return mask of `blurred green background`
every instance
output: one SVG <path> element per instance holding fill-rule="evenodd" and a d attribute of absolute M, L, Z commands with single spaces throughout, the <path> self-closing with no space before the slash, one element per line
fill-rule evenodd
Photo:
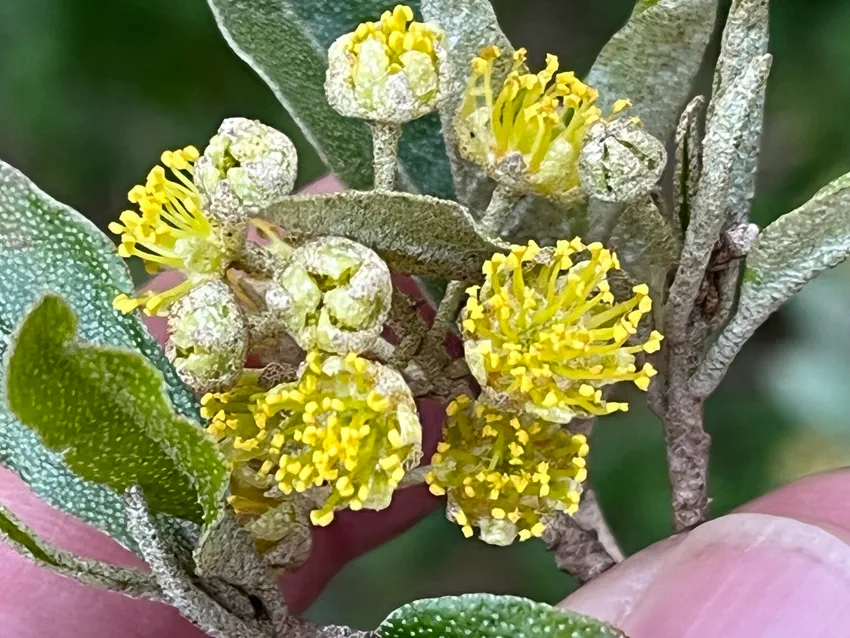
<path fill-rule="evenodd" d="M 125 206 L 125 192 L 144 177 L 162 150 L 192 143 L 202 147 L 226 115 L 255 117 L 284 130 L 295 139 L 302 157 L 299 181 L 304 184 L 320 176 L 323 168 L 268 89 L 228 48 L 220 37 L 204 0 L 0 0 L 0 156 L 26 173 L 51 195 L 77 208 L 103 227 Z M 720 514 L 782 483 L 809 472 L 850 463 L 850 428 L 845 427 L 850 407 L 850 329 L 850 267 L 840 267 L 809 286 L 801 296 L 768 322 L 740 356 L 726 382 L 708 405 L 707 425 L 714 438 L 711 473 L 714 512 Z M 773 0 L 771 52 L 776 56 L 767 102 L 767 122 L 755 217 L 761 226 L 803 202 L 827 181 L 850 170 L 850 131 L 846 115 L 850 105 L 850 4 L 845 0 Z M 574 586 L 537 542 L 502 550 L 467 540 L 437 512 L 397 540 L 347 566 L 309 613 L 317 620 L 372 627 L 398 604 L 423 596 L 474 591 L 513 593 L 552 603 L 562 599 Z M 668 489 L 661 428 L 651 415 L 634 404 L 632 412 L 602 420 L 592 441 L 591 478 L 618 539 L 630 553 L 670 533 Z M 627 17 L 632 0 L 496 0 L 496 10 L 513 42 L 527 46 L 532 61 L 541 62 L 546 51 L 557 53 L 565 66 L 586 72 L 600 47 Z M 700 86 L 710 87 L 710 75 L 705 73 Z"/>

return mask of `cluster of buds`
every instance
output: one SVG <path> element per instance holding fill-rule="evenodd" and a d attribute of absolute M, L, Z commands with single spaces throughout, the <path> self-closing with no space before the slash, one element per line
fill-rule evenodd
<path fill-rule="evenodd" d="M 226 119 L 202 154 L 192 147 L 162 154 L 162 163 L 129 195 L 140 211 L 125 211 L 111 229 L 121 235 L 120 255 L 141 257 L 150 273 L 163 266 L 181 270 L 186 280 L 168 291 L 115 298 L 117 310 L 169 314 L 170 342 L 166 351 L 181 378 L 199 394 L 208 429 L 232 464 L 230 503 L 263 542 L 277 541 L 306 506 L 313 525 L 328 525 L 337 510 L 385 509 L 406 473 L 420 462 L 422 431 L 411 391 L 400 372 L 365 357 L 377 347 L 391 308 L 392 284 L 389 268 L 372 249 L 342 237 L 320 237 L 293 247 L 279 238 L 268 221 L 252 220 L 272 239 L 262 268 L 247 269 L 263 279 L 247 292 L 229 268 L 248 264 L 247 223 L 292 191 L 297 167 L 296 149 L 286 135 L 252 120 Z M 477 401 L 463 395 L 448 404 L 445 432 L 426 479 L 433 493 L 448 496 L 448 515 L 469 536 L 479 527 L 483 541 L 501 545 L 542 535 L 552 515 L 577 511 L 586 475 L 587 439 L 562 428 L 571 421 L 628 409 L 627 403 L 607 400 L 606 386 L 628 380 L 645 391 L 656 371 L 648 362 L 638 368 L 637 355 L 658 351 L 662 338 L 658 331 L 638 340 L 638 324 L 653 307 L 646 284 L 635 286 L 631 298 L 617 302 L 606 275 L 620 267 L 616 255 L 598 243 L 585 245 L 578 238 L 542 249 L 533 241 L 483 263 L 483 285 L 471 287 L 459 320 L 467 365 L 482 389 Z M 493 75 L 501 51 L 490 46 L 472 61 L 473 72 L 455 123 L 460 152 L 513 192 L 564 198 L 578 190 L 603 201 L 624 202 L 650 190 L 664 163 L 664 149 L 632 119 L 615 117 L 630 104 L 620 99 L 607 120 L 596 105 L 598 93 L 570 73 L 558 73 L 558 59 L 549 55 L 543 72 L 526 73 L 524 49 L 517 52 L 501 85 Z M 401 5 L 338 39 L 330 48 L 326 87 L 329 103 L 342 114 L 374 123 L 376 191 L 393 187 L 400 126 L 437 108 L 448 71 L 443 34 L 436 27 L 414 21 L 412 9 Z M 244 368 L 250 348 L 267 337 L 266 325 L 291 338 L 305 357 L 286 380 Z"/>

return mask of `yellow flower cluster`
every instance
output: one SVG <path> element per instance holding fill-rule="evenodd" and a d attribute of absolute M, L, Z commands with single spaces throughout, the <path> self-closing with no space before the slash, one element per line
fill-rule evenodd
<path fill-rule="evenodd" d="M 512 67 L 500 88 L 494 86 L 494 65 L 503 54 L 497 47 L 492 46 L 482 50 L 472 62 L 473 70 L 457 120 L 460 148 L 468 159 L 498 172 L 502 161 L 516 153 L 522 157 L 524 164 L 520 172 L 539 192 L 550 194 L 565 192 L 579 185 L 578 160 L 584 134 L 592 124 L 603 119 L 601 109 L 595 105 L 599 92 L 581 82 L 572 71 L 558 73 L 559 59 L 551 54 L 547 56 L 545 69 L 536 74 L 525 73 L 526 49 L 519 49 L 513 55 Z M 631 105 L 627 100 L 618 100 L 612 109 L 614 115 Z"/>
<path fill-rule="evenodd" d="M 311 522 L 322 527 L 332 522 L 336 509 L 382 509 L 388 506 L 393 492 L 409 469 L 418 463 L 421 455 L 421 429 L 412 395 L 399 373 L 353 354 L 345 356 L 325 356 L 313 352 L 308 354 L 299 381 L 263 391 L 249 378 L 230 392 L 207 395 L 202 400 L 204 416 L 212 419 L 208 429 L 221 443 L 226 455 L 236 464 L 247 464 L 255 470 L 257 481 L 273 476 L 274 485 L 285 495 L 317 490 L 323 505 L 311 512 Z"/>
<path fill-rule="evenodd" d="M 111 231 L 122 236 L 118 254 L 125 258 L 135 256 L 142 259 L 148 272 L 153 274 L 162 266 L 178 269 L 189 275 L 189 279 L 169 290 L 157 293 L 149 292 L 132 298 L 122 293 L 114 301 L 114 307 L 125 314 L 141 306 L 147 314 L 156 314 L 193 287 L 198 276 L 219 274 L 224 264 L 224 251 L 221 241 L 201 207 L 200 196 L 192 180 L 194 164 L 199 157 L 198 149 L 190 146 L 180 150 L 163 152 L 161 161 L 175 179 L 170 179 L 163 166 L 156 166 L 149 172 L 145 185 L 137 185 L 128 194 L 129 201 L 138 206 L 139 211 L 127 210 L 121 213 L 119 220 L 108 225 Z"/>
<path fill-rule="evenodd" d="M 630 380 L 645 391 L 656 372 L 648 362 L 638 371 L 634 356 L 641 352 L 651 353 L 659 350 L 662 335 L 654 330 L 643 344 L 626 345 L 636 332 L 640 319 L 652 309 L 647 285 L 635 285 L 631 299 L 617 303 L 607 280 L 607 272 L 620 268 L 616 255 L 597 242 L 586 246 L 577 238 L 571 241 L 559 241 L 556 247 L 542 249 L 532 241 L 526 246 L 514 246 L 509 255 L 497 254 L 484 264 L 485 283 L 468 289 L 469 297 L 461 316 L 466 358 L 472 372 L 493 402 L 508 400 L 516 409 L 529 412 L 549 421 L 568 423 L 572 418 L 607 414 L 619 410 L 627 410 L 628 404 L 605 401 L 602 390 L 605 385 Z"/>
<path fill-rule="evenodd" d="M 390 62 L 388 72 L 392 74 L 402 71 L 405 65 L 405 53 L 415 51 L 429 55 L 434 65 L 438 62 L 435 50 L 439 35 L 425 24 L 413 21 L 414 15 L 410 6 L 398 5 L 391 11 L 386 11 L 382 14 L 378 23 L 370 22 L 361 23 L 354 32 L 354 36 L 347 45 L 347 50 L 358 57 L 363 43 L 368 40 L 376 40 L 384 45 L 384 51 Z"/>
<path fill-rule="evenodd" d="M 583 483 L 587 476 L 586 459 L 589 450 L 585 436 L 571 434 L 555 424 L 525 415 L 512 414 L 473 401 L 465 394 L 447 406 L 446 440 L 440 444 L 432 460 L 434 468 L 425 478 L 433 494 L 448 496 L 448 513 L 461 527 L 466 538 L 472 536 L 474 527 L 480 527 L 482 540 L 491 544 L 508 545 L 518 536 L 521 541 L 542 535 L 546 527 L 546 520 L 560 510 L 572 514 L 577 511 Z"/>

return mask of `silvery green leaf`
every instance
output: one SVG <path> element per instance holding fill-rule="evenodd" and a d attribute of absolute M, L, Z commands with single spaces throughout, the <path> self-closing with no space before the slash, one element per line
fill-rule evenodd
<path fill-rule="evenodd" d="M 498 23 L 497 18 L 489 0 L 421 0 L 421 8 L 426 20 L 439 25 L 446 32 L 448 54 L 451 67 L 447 98 L 440 110 L 443 134 L 449 153 L 458 201 L 476 211 L 484 211 L 495 185 L 478 166 L 463 159 L 457 151 L 453 124 L 455 115 L 461 104 L 471 71 L 471 61 L 485 47 L 495 45 L 506 55 L 501 59 L 509 59 L 514 50 Z"/>
<path fill-rule="evenodd" d="M 368 125 L 360 120 L 342 117 L 328 105 L 324 88 L 328 48 L 337 37 L 354 30 L 361 21 L 376 20 L 391 4 L 378 0 L 347 0 L 343 2 L 327 2 L 316 0 L 207 0 L 223 35 L 235 52 L 253 68 L 270 87 L 290 115 L 294 118 L 330 169 L 351 188 L 371 188 L 373 178 L 371 161 L 372 143 Z M 445 197 L 453 196 L 450 168 L 441 136 L 438 116 L 429 115 L 406 126 L 401 142 L 400 169 L 403 185 L 423 193 Z"/>
<path fill-rule="evenodd" d="M 151 513 L 143 492 L 138 486 L 132 486 L 124 494 L 129 531 L 139 548 L 139 552 L 151 568 L 151 572 L 163 594 L 163 599 L 177 609 L 180 613 L 212 638 L 269 638 L 270 632 L 256 621 L 242 618 L 223 607 L 219 602 L 198 586 L 196 577 L 186 572 L 175 550 Z"/>
<path fill-rule="evenodd" d="M 198 418 L 194 397 L 181 381 L 159 347 L 136 316 L 121 314 L 112 309 L 112 300 L 118 293 L 132 293 L 132 281 L 112 242 L 81 214 L 49 197 L 21 173 L 7 164 L 0 162 L 0 282 L 0 353 L 5 354 L 12 331 L 35 301 L 47 292 L 56 292 L 66 298 L 79 316 L 79 335 L 87 341 L 133 349 L 145 355 L 163 374 L 172 403 L 186 416 Z M 124 545 L 132 547 L 133 543 L 126 530 L 123 506 L 119 497 L 104 487 L 84 480 L 68 470 L 60 455 L 46 449 L 33 431 L 23 425 L 6 407 L 6 380 L 0 377 L 0 463 L 18 473 L 44 501 L 101 529 Z"/>
<path fill-rule="evenodd" d="M 532 238 L 543 245 L 551 245 L 558 240 L 578 236 L 587 237 L 590 228 L 589 217 L 591 213 L 588 200 L 584 198 L 568 204 L 533 196 L 526 196 L 517 205 L 504 230 L 504 235 L 517 243 L 525 243 Z"/>
<path fill-rule="evenodd" d="M 747 259 L 737 312 L 719 336 L 692 382 L 695 392 L 705 397 L 717 386 L 740 349 L 766 319 L 809 281 L 824 271 L 839 264 L 850 255 L 850 173 L 831 183 L 820 191 L 808 202 L 796 210 L 783 216 L 764 229 Z"/>
<path fill-rule="evenodd" d="M 732 187 L 734 169 L 741 149 L 746 141 L 753 110 L 761 108 L 761 95 L 771 67 L 772 56 L 766 55 L 752 61 L 729 89 L 720 97 L 716 110 L 717 115 L 707 128 L 703 146 L 703 167 L 687 230 L 679 267 L 671 289 L 668 304 L 671 310 L 670 324 L 676 333 L 683 333 L 698 294 L 709 260 L 726 220 L 728 198 Z"/>
<path fill-rule="evenodd" d="M 500 240 L 486 236 L 464 207 L 454 202 L 425 196 L 400 193 L 349 191 L 322 195 L 298 195 L 284 199 L 261 212 L 259 216 L 279 225 L 287 232 L 297 237 L 334 236 L 346 237 L 372 248 L 396 271 L 408 274 L 467 280 L 480 278 L 481 265 L 496 252 L 507 249 Z"/>
<path fill-rule="evenodd" d="M 744 72 L 748 64 L 766 53 L 769 39 L 768 0 L 734 0 L 723 34 L 721 51 L 714 78 L 713 94 L 708 113 L 708 128 L 716 116 L 716 107 L 720 104 L 725 93 Z M 758 100 L 751 110 L 738 158 L 734 165 L 729 198 L 728 224 L 743 222 L 748 218 L 754 196 L 763 122 L 766 85 L 759 90 Z"/>
<path fill-rule="evenodd" d="M 723 32 L 720 55 L 715 70 L 712 93 L 713 101 L 719 98 L 745 70 L 748 64 L 754 59 L 767 53 L 769 37 L 769 0 L 733 0 Z M 717 101 L 710 105 L 709 118 L 713 117 Z"/>
<path fill-rule="evenodd" d="M 159 589 L 151 575 L 135 569 L 115 566 L 90 559 L 81 558 L 59 548 L 40 538 L 31 530 L 24 525 L 8 510 L 0 505 L 0 538 L 16 552 L 40 566 L 88 585 L 122 593 L 132 597 L 157 599 L 160 595 Z"/>
<path fill-rule="evenodd" d="M 559 608 L 517 597 L 486 594 L 467 594 L 465 595 L 419 600 L 397 609 L 379 626 L 378 635 L 382 638 L 414 638 L 425 635 L 443 638 L 492 638 L 508 636 L 512 638 L 535 638 L 542 635 L 551 638 L 623 638 L 624 634 L 606 623 Z"/>
<path fill-rule="evenodd" d="M 635 105 L 630 112 L 640 117 L 649 133 L 662 140 L 666 140 L 675 126 L 681 109 L 687 100 L 714 28 L 717 10 L 717 0 L 639 0 L 628 22 L 605 46 L 591 69 L 586 81 L 600 91 L 600 106 L 607 110 L 620 98 L 630 98 Z"/>
<path fill-rule="evenodd" d="M 13 337 L 6 362 L 7 404 L 21 422 L 38 433 L 46 448 L 61 454 L 67 467 L 83 479 L 106 486 L 121 495 L 131 485 L 143 485 L 154 512 L 208 525 L 219 519 L 230 470 L 214 440 L 197 423 L 175 412 L 166 394 L 162 376 L 140 353 L 125 349 L 87 343 L 79 338 L 77 320 L 67 302 L 57 295 L 47 295 L 37 303 Z"/>
<path fill-rule="evenodd" d="M 646 196 L 640 200 L 628 205 L 621 215 L 612 233 L 609 243 L 616 252 L 625 270 L 640 281 L 648 281 L 651 277 L 651 271 L 655 269 L 666 272 L 677 262 L 681 247 L 681 242 L 651 196 Z"/>
<path fill-rule="evenodd" d="M 680 119 L 675 136 L 674 193 L 673 197 L 674 207 L 674 215 L 672 220 L 680 236 L 688 225 L 702 167 L 702 142 L 700 126 L 700 121 L 705 105 L 705 97 L 697 96 L 686 107 Z"/>

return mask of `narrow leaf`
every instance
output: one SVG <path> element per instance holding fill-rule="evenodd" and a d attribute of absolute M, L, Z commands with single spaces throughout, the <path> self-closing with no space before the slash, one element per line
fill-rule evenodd
<path fill-rule="evenodd" d="M 629 21 L 605 46 L 591 69 L 586 82 L 600 90 L 600 105 L 609 110 L 617 99 L 626 98 L 633 100 L 634 106 L 631 112 L 641 118 L 647 131 L 659 139 L 666 140 L 675 126 L 680 112 L 688 98 L 714 29 L 718 0 L 640 0 L 636 5 Z"/>
<path fill-rule="evenodd" d="M 22 174 L 7 164 L 0 162 L 0 282 L 0 357 L 5 353 L 11 332 L 37 299 L 47 292 L 59 293 L 70 302 L 80 318 L 79 327 L 81 337 L 87 341 L 129 348 L 142 353 L 163 373 L 172 403 L 186 416 L 197 418 L 196 403 L 191 393 L 179 379 L 159 347 L 136 316 L 126 316 L 112 310 L 112 300 L 117 294 L 132 292 L 132 281 L 112 242 L 81 214 L 47 196 Z M 126 546 L 133 547 L 134 543 L 126 530 L 124 511 L 120 498 L 104 487 L 81 479 L 65 466 L 61 456 L 46 449 L 35 432 L 21 424 L 6 406 L 4 371 L 0 369 L 0 463 L 18 473 L 44 501 L 101 529 Z"/>
<path fill-rule="evenodd" d="M 159 589 L 151 575 L 134 569 L 115 566 L 89 559 L 82 558 L 60 549 L 38 537 L 5 508 L 0 505 L 0 536 L 14 551 L 42 567 L 71 578 L 87 585 L 120 592 L 128 596 L 155 599 L 159 597 Z"/>
<path fill-rule="evenodd" d="M 368 188 L 372 187 L 371 138 L 368 125 L 364 121 L 342 117 L 327 104 L 324 89 L 328 47 L 337 37 L 354 29 L 360 21 L 375 20 L 390 6 L 382 0 L 348 0 L 343 3 L 330 3 L 317 0 L 207 0 L 225 38 L 237 54 L 256 71 L 269 86 L 333 172 L 352 188 Z M 440 134 L 440 124 L 435 114 L 407 125 L 401 144 L 400 167 L 403 184 L 422 193 L 445 197 L 453 196 L 450 169 Z"/>
<path fill-rule="evenodd" d="M 566 610 L 512 596 L 498 596 L 490 594 L 469 594 L 416 601 L 396 610 L 379 626 L 378 633 L 381 638 L 413 638 L 424 635 L 431 635 L 443 638 L 492 638 L 508 636 L 512 638 L 536 638 L 540 636 L 555 638 L 623 638 L 624 634 L 607 624 Z"/>
<path fill-rule="evenodd" d="M 454 202 L 423 196 L 399 193 L 347 191 L 343 193 L 297 196 L 286 198 L 262 212 L 260 216 L 281 226 L 291 234 L 300 237 L 331 235 L 346 237 L 373 248 L 395 270 L 402 273 L 451 279 L 474 280 L 479 278 L 483 262 L 495 252 L 506 250 L 505 244 L 484 234 L 465 208 Z"/>
<path fill-rule="evenodd" d="M 768 12 L 768 0 L 734 0 L 723 35 L 720 55 L 715 72 L 712 101 L 709 106 L 708 123 L 710 128 L 716 115 L 716 110 L 726 92 L 730 89 L 746 70 L 748 64 L 764 55 L 767 51 L 769 35 Z M 761 137 L 763 126 L 766 85 L 761 85 L 751 110 L 738 156 L 733 168 L 729 197 L 728 224 L 736 224 L 748 219 L 755 190 Z"/>
<path fill-rule="evenodd" d="M 717 107 L 717 115 L 707 128 L 703 149 L 703 166 L 677 273 L 671 289 L 668 304 L 671 309 L 670 324 L 676 334 L 682 334 L 699 291 L 711 254 L 726 221 L 727 203 L 733 180 L 733 174 L 740 150 L 745 142 L 753 110 L 760 107 L 760 96 L 770 71 L 772 58 L 769 54 L 752 61 L 730 89 L 723 94 Z"/>
<path fill-rule="evenodd" d="M 446 92 L 449 97 L 440 109 L 443 136 L 448 149 L 458 201 L 476 211 L 483 211 L 486 207 L 495 184 L 479 167 L 463 159 L 458 153 L 453 129 L 455 114 L 461 105 L 464 93 L 471 71 L 471 61 L 484 47 L 495 45 L 504 53 L 503 59 L 509 59 L 514 49 L 500 27 L 489 0 L 422 0 L 422 11 L 426 20 L 439 25 L 447 35 L 448 58 L 451 65 L 451 74 Z M 495 81 L 499 80 L 499 72 L 507 69 L 497 69 Z"/>
<path fill-rule="evenodd" d="M 824 271 L 837 265 L 850 256 L 850 173 L 831 183 L 820 191 L 808 202 L 796 210 L 783 216 L 764 229 L 748 257 L 737 311 L 708 353 L 704 362 L 693 381 L 694 391 L 703 396 L 709 395 L 722 379 L 738 352 L 764 321 L 809 281 Z"/>
<path fill-rule="evenodd" d="M 71 309 L 61 297 L 48 295 L 35 306 L 13 341 L 7 368 L 7 387 L 9 406 L 24 424 L 37 431 L 48 448 L 62 453 L 69 468 L 86 480 L 102 484 L 120 494 L 131 485 L 143 485 L 154 511 L 199 523 L 212 523 L 219 514 L 228 474 L 227 466 L 214 441 L 196 424 L 174 411 L 165 393 L 162 375 L 140 355 L 128 350 L 83 343 L 77 338 L 77 322 Z"/>

